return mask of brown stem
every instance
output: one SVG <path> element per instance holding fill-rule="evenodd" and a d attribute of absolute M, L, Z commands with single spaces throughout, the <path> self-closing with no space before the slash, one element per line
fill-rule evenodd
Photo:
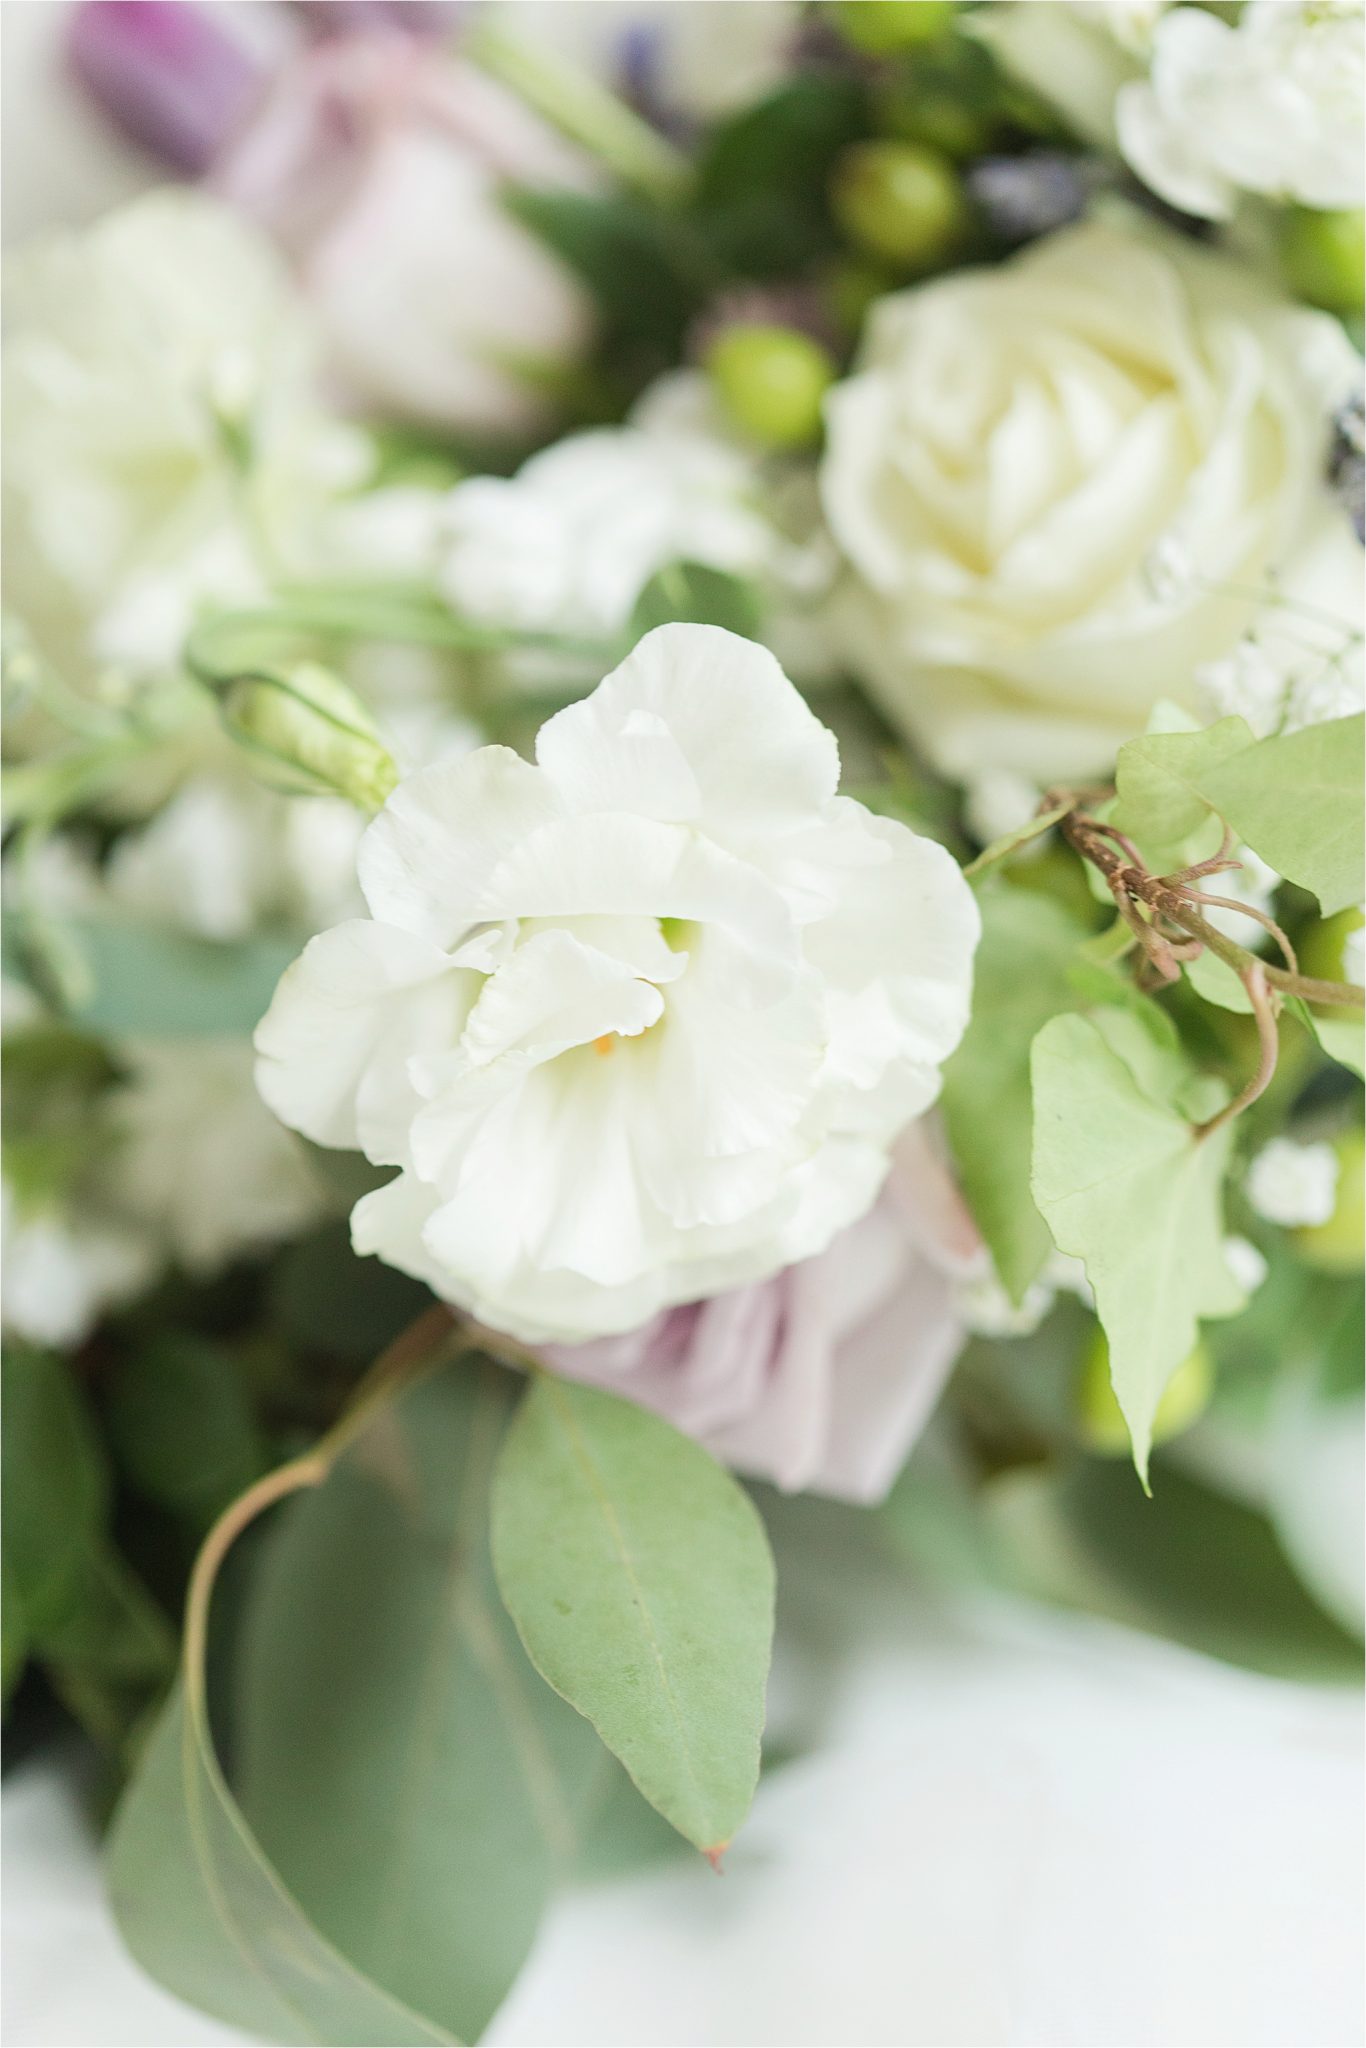
<path fill-rule="evenodd" d="M 1195 1127 L 1196 1140 L 1203 1140 L 1239 1115 L 1266 1091 L 1275 1073 L 1279 1048 L 1274 999 L 1269 989 L 1264 964 L 1255 960 L 1253 965 L 1242 978 L 1258 1029 L 1260 1056 L 1257 1070 L 1241 1091 L 1213 1117 Z"/>

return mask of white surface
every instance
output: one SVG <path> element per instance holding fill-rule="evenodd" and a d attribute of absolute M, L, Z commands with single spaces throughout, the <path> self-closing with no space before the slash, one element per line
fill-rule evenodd
<path fill-rule="evenodd" d="M 1363 1774 L 1359 1699 L 1255 1679 L 1113 1629 L 1005 1609 L 943 1616 L 916 1606 L 890 1643 L 856 1653 L 823 1750 L 770 1779 L 720 1881 L 691 1861 L 562 1899 L 489 2039 L 503 2048 L 629 2048 L 827 2044 L 997 2048 L 1345 2048 L 1362 2040 Z M 4 2038 L 10 2048 L 151 2048 L 221 2043 L 233 2037 L 154 1992 L 118 1950 L 66 1780 L 43 1764 L 22 1771 L 5 1800 Z"/>

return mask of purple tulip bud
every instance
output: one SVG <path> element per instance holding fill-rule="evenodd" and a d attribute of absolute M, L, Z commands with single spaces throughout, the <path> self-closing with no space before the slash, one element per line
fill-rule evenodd
<path fill-rule="evenodd" d="M 186 176 L 201 176 L 242 124 L 260 95 L 264 76 L 259 61 L 209 12 L 180 0 L 87 0 L 75 10 L 68 42 L 68 60 L 74 76 L 125 134 Z"/>

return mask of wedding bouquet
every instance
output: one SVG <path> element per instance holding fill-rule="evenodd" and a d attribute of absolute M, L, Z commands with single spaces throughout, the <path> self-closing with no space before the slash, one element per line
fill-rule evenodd
<path fill-rule="evenodd" d="M 4 1655 L 13 1742 L 76 1722 L 104 1762 L 111 1898 L 132 1953 L 180 1996 L 268 2042 L 472 2041 L 507 1995 L 554 1889 L 676 1852 L 723 1860 L 756 1791 L 771 1653 L 792 1660 L 813 1557 L 855 1605 L 874 1574 L 1066 1603 L 1283 1675 L 1359 1676 L 1362 1308 L 1362 9 L 1358 0 L 1201 5 L 692 0 L 677 5 L 321 5 L 244 11 L 97 0 L 70 13 L 73 73 L 163 181 L 119 210 L 12 256 L 5 372 Z M 776 1714 L 763 1766 L 798 1744 Z"/>

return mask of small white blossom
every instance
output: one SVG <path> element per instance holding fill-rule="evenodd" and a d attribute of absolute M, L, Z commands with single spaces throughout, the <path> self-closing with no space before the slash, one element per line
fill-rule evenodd
<path fill-rule="evenodd" d="M 1238 844 L 1232 849 L 1240 865 L 1210 878 L 1201 887 L 1265 913 L 1271 911 L 1274 894 L 1282 879 L 1279 873 L 1246 845 Z M 1215 928 L 1245 947 L 1256 949 L 1262 942 L 1263 932 L 1257 922 L 1237 911 L 1217 906 L 1203 906 L 1203 913 Z"/>
<path fill-rule="evenodd" d="M 945 849 L 837 794 L 837 746 L 763 648 L 713 627 L 661 626 L 595 692 L 542 727 L 534 765 L 497 746 L 422 771 L 400 784 L 361 842 L 360 879 L 371 914 L 320 935 L 287 973 L 257 1034 L 260 1090 L 280 1117 L 321 1144 L 356 1147 L 401 1173 L 355 1209 L 352 1239 L 518 1337 L 571 1342 L 636 1327 L 661 1309 L 761 1278 L 823 1248 L 874 1201 L 895 1135 L 930 1103 L 966 1020 L 978 915 L 971 891 Z"/>
<path fill-rule="evenodd" d="M 1155 26 L 1150 78 L 1122 85 L 1114 109 L 1121 147 L 1130 165 L 1159 196 L 1188 213 L 1215 220 L 1229 217 L 1243 191 L 1323 209 L 1360 207 L 1363 199 L 1364 102 L 1363 19 L 1360 0 L 1249 0 L 1235 25 L 1200 7 L 1171 8 Z"/>
<path fill-rule="evenodd" d="M 1019 1303 L 1013 1301 L 993 1270 L 960 1283 L 956 1290 L 956 1310 L 965 1327 L 976 1335 L 992 1339 L 1010 1338 L 1034 1334 L 1049 1313 L 1056 1298 L 1056 1290 L 1042 1281 L 1031 1282 Z"/>
<path fill-rule="evenodd" d="M 1332 1216 L 1335 1205 L 1339 1166 L 1333 1146 L 1322 1142 L 1303 1144 L 1285 1137 L 1271 1140 L 1250 1163 L 1244 1185 L 1249 1204 L 1263 1219 L 1286 1227 L 1322 1225 Z"/>
<path fill-rule="evenodd" d="M 1337 657 L 1321 661 L 1292 684 L 1282 730 L 1289 732 L 1355 715 L 1366 708 L 1366 684 L 1360 639 L 1353 639 Z"/>
<path fill-rule="evenodd" d="M 1242 717 L 1258 737 L 1267 737 L 1278 729 L 1284 707 L 1287 684 L 1284 670 L 1255 639 L 1241 640 L 1229 655 L 1203 665 L 1196 670 L 1197 701 L 1209 722 L 1233 715 Z"/>
<path fill-rule="evenodd" d="M 33 1343 L 63 1348 L 82 1343 L 104 1310 L 131 1298 L 154 1277 L 156 1254 L 145 1234 L 89 1211 L 79 1203 L 25 1204 L 7 1178 L 0 1186 L 0 1259 L 4 1272 L 1 1320 L 5 1329 Z"/>
<path fill-rule="evenodd" d="M 118 1139 L 109 1179 L 123 1211 L 157 1239 L 165 1254 L 192 1274 L 212 1274 L 238 1255 L 286 1239 L 319 1218 L 327 1210 L 323 1187 L 301 1148 L 266 1111 L 253 1087 L 251 1046 L 242 1039 L 209 1037 L 124 1041 L 117 1052 L 129 1075 L 110 1100 L 110 1114 Z"/>
<path fill-rule="evenodd" d="M 1249 1297 L 1260 1288 L 1267 1276 L 1268 1264 L 1260 1250 L 1246 1237 L 1239 1235 L 1229 1235 L 1224 1239 L 1223 1248 L 1225 1262 L 1236 1284 Z"/>

